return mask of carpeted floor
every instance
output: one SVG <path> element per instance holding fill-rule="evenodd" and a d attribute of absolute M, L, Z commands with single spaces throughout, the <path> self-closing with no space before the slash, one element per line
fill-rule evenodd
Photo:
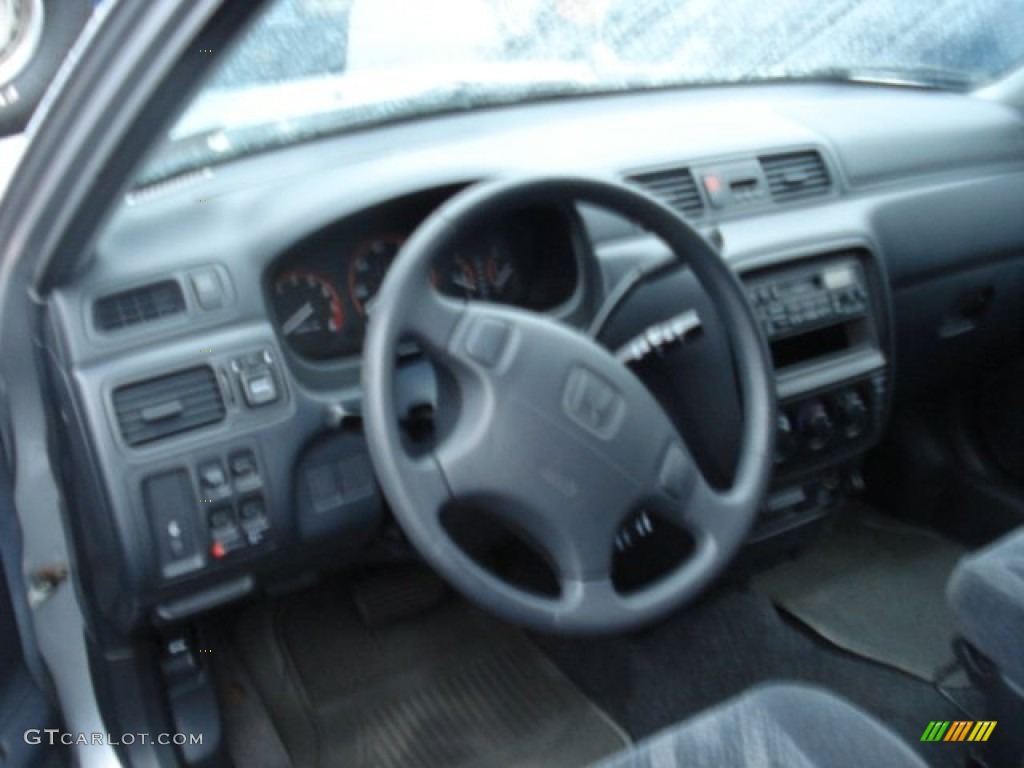
<path fill-rule="evenodd" d="M 638 740 L 728 698 L 757 683 L 772 680 L 793 680 L 818 684 L 852 701 L 895 730 L 935 768 L 962 768 L 967 750 L 964 744 L 919 742 L 930 720 L 970 719 L 931 685 L 896 670 L 869 662 L 828 646 L 799 627 L 784 620 L 765 596 L 732 587 L 722 588 L 662 624 L 640 633 L 617 637 L 582 639 L 535 637 L 537 644 L 600 706 Z"/>

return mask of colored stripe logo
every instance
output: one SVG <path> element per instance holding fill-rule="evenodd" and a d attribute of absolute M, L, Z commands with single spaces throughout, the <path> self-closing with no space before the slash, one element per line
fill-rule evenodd
<path fill-rule="evenodd" d="M 961 742 L 965 741 L 978 742 L 988 741 L 998 721 L 930 721 L 921 738 L 921 742 L 933 742 L 942 741 Z"/>

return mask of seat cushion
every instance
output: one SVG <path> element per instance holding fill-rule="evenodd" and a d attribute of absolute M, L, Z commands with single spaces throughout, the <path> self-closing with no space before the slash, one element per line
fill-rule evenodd
<path fill-rule="evenodd" d="M 799 684 L 769 684 L 756 687 L 739 696 L 677 725 L 601 763 L 599 768 L 720 768 L 724 766 L 759 768 L 861 767 L 925 768 L 926 764 L 890 730 L 853 705 L 821 689 Z"/>
<path fill-rule="evenodd" d="M 962 559 L 950 579 L 947 595 L 955 626 L 961 635 L 996 664 L 1011 684 L 1024 691 L 1024 526 L 984 548 Z"/>

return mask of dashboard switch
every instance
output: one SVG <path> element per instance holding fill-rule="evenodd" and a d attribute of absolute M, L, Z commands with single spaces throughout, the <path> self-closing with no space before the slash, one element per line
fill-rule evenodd
<path fill-rule="evenodd" d="M 241 504 L 239 516 L 243 522 L 253 521 L 265 517 L 265 507 L 262 498 L 258 497 L 254 497 L 246 500 Z"/>
<path fill-rule="evenodd" d="M 201 502 L 206 503 L 220 501 L 231 496 L 231 489 L 223 463 L 219 460 L 211 460 L 199 464 L 197 470 L 199 481 Z"/>
<path fill-rule="evenodd" d="M 255 546 L 263 541 L 270 526 L 264 501 L 261 496 L 253 496 L 242 501 L 239 507 L 239 517 L 247 543 L 251 546 Z"/>
<path fill-rule="evenodd" d="M 712 205 L 717 208 L 724 207 L 728 201 L 728 192 L 721 176 L 717 173 L 707 173 L 703 175 L 701 180 L 708 198 Z"/>
<path fill-rule="evenodd" d="M 232 475 L 239 478 L 257 474 L 258 470 L 255 457 L 251 451 L 243 451 L 233 454 L 229 459 Z"/>
<path fill-rule="evenodd" d="M 222 465 L 219 461 L 212 461 L 199 466 L 199 474 L 204 490 L 209 489 L 217 489 L 221 488 L 227 484 L 227 478 Z"/>
<path fill-rule="evenodd" d="M 255 373 L 243 374 L 242 379 L 244 396 L 249 406 L 256 407 L 273 403 L 278 399 L 277 387 L 272 372 L 268 370 L 264 370 Z"/>
<path fill-rule="evenodd" d="M 232 359 L 229 367 L 236 378 L 246 403 L 251 408 L 265 406 L 279 401 L 282 395 L 280 378 L 275 374 L 276 358 L 270 349 L 265 348 Z"/>
<path fill-rule="evenodd" d="M 208 517 L 208 523 L 212 540 L 211 555 L 218 559 L 235 550 L 246 545 L 246 540 L 243 536 L 243 532 L 236 521 L 231 506 L 224 506 L 211 511 Z"/>
<path fill-rule="evenodd" d="M 208 516 L 209 527 L 215 531 L 222 529 L 230 528 L 234 523 L 232 511 L 230 506 L 220 506 L 211 510 Z"/>

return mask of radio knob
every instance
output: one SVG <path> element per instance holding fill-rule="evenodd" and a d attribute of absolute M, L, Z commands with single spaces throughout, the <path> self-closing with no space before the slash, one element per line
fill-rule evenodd
<path fill-rule="evenodd" d="M 813 451 L 821 450 L 834 437 L 835 427 L 827 409 L 822 402 L 815 400 L 804 404 L 798 418 L 798 431 L 807 438 L 808 447 Z"/>
<path fill-rule="evenodd" d="M 869 411 L 862 397 L 854 390 L 846 390 L 839 395 L 836 402 L 836 406 L 844 435 L 850 439 L 858 437 L 867 431 L 869 424 Z"/>

